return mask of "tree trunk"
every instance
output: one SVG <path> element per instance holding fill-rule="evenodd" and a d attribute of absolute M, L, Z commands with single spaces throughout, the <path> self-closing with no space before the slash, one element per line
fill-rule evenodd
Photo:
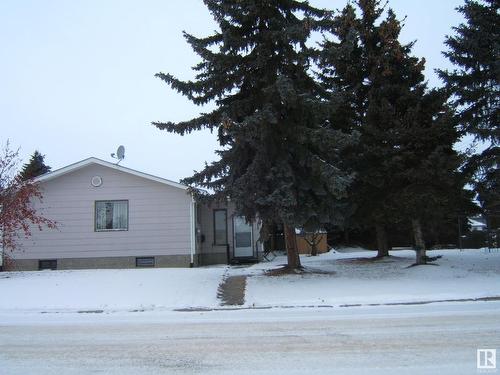
<path fill-rule="evenodd" d="M 284 231 L 285 239 L 287 254 L 287 260 L 288 262 L 287 267 L 292 270 L 301 268 L 300 259 L 297 246 L 295 229 L 288 225 L 284 224 Z"/>
<path fill-rule="evenodd" d="M 384 225 L 380 224 L 376 224 L 375 227 L 376 231 L 377 243 L 378 250 L 377 257 L 384 257 L 389 255 L 388 246 L 387 234 Z"/>
<path fill-rule="evenodd" d="M 350 233 L 349 228 L 345 228 L 344 231 L 344 243 L 346 246 L 350 245 Z"/>
<path fill-rule="evenodd" d="M 318 243 L 317 239 L 315 235 L 313 235 L 311 243 L 311 256 L 317 256 L 318 254 Z"/>
<path fill-rule="evenodd" d="M 412 219 L 412 226 L 416 247 L 416 265 L 427 264 L 426 257 L 426 252 L 420 220 L 418 219 Z"/>
<path fill-rule="evenodd" d="M 270 247 L 271 251 L 276 251 L 276 228 L 273 228 L 273 231 L 270 238 Z"/>

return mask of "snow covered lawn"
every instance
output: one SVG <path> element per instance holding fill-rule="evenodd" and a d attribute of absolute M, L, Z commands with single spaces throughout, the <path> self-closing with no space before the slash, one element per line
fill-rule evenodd
<path fill-rule="evenodd" d="M 226 267 L 215 267 L 211 268 L 133 269 L 111 270 L 90 270 L 19 272 L 10 272 L 0 273 L 0 312 L 11 312 L 15 310 L 46 312 L 56 311 L 63 312 L 93 311 L 97 310 L 114 311 L 155 310 L 217 305 L 217 289 Z"/>
<path fill-rule="evenodd" d="M 406 268 L 414 262 L 415 253 L 409 250 L 393 251 L 388 259 L 374 261 L 366 259 L 375 256 L 374 252 L 351 250 L 343 252 L 331 252 L 315 257 L 301 257 L 302 264 L 312 271 L 320 271 L 296 275 L 269 276 L 261 274 L 260 270 L 274 268 L 287 261 L 284 257 L 278 257 L 271 263 L 261 263 L 249 269 L 255 274 L 247 279 L 246 298 L 246 306 L 284 306 L 333 305 L 401 303 L 409 302 L 475 298 L 500 296 L 500 252 L 487 252 L 483 250 L 450 250 L 428 251 L 429 256 L 443 255 L 437 262 L 438 266 L 433 265 Z"/>
<path fill-rule="evenodd" d="M 247 275 L 244 307 L 293 307 L 359 305 L 450 300 L 500 296 L 500 252 L 487 253 L 483 250 L 469 250 L 461 252 L 457 250 L 432 251 L 429 255 L 443 255 L 437 262 L 440 266 L 424 266 L 407 268 L 414 260 L 414 251 L 393 251 L 388 259 L 375 261 L 371 260 L 375 253 L 366 251 L 350 251 L 332 252 L 315 257 L 303 256 L 302 262 L 310 272 L 294 275 L 268 276 L 264 271 L 277 268 L 286 261 L 285 257 L 278 257 L 272 262 L 263 262 L 249 267 L 231 267 L 223 266 L 177 269 L 79 270 L 71 271 L 7 272 L 0 273 L 0 314 L 12 315 L 21 312 L 113 312 L 132 313 L 138 311 L 164 312 L 168 310 L 189 308 L 193 309 L 200 308 L 206 309 L 221 308 L 221 301 L 217 297 L 218 286 L 226 276 Z"/>

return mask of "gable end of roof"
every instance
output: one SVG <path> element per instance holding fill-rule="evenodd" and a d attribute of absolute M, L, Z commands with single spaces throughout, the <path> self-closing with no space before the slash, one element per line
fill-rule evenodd
<path fill-rule="evenodd" d="M 184 190 L 189 189 L 186 185 L 156 176 L 125 167 L 102 160 L 94 157 L 90 157 L 81 161 L 77 162 L 56 170 L 42 175 L 36 178 L 34 182 L 41 182 L 48 181 L 93 164 L 102 166 L 125 173 L 137 176 L 149 180 L 153 181 Z"/>

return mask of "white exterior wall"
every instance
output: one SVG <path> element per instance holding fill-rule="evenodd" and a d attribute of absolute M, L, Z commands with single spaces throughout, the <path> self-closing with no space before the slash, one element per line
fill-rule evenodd
<path fill-rule="evenodd" d="M 184 190 L 96 164 L 92 164 L 39 184 L 43 194 L 43 203 L 35 205 L 44 216 L 57 222 L 58 230 L 45 229 L 41 232 L 34 228 L 31 238 L 19 241 L 21 247 L 12 255 L 17 259 L 50 259 L 128 256 L 189 255 L 191 243 L 190 223 L 191 196 Z M 129 220 L 128 231 L 95 232 L 94 227 L 95 209 L 95 200 L 129 200 Z M 91 185 L 91 178 L 96 175 L 102 177 L 103 184 L 98 188 Z"/>

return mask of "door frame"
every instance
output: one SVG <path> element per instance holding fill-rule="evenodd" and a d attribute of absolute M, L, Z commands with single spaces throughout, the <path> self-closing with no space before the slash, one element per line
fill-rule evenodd
<path fill-rule="evenodd" d="M 246 224 L 246 218 L 245 220 L 244 216 L 233 215 L 232 220 L 232 227 L 233 231 L 232 235 L 233 241 L 233 259 L 252 259 L 256 258 L 254 244 L 254 233 L 253 222 L 250 222 L 249 227 L 250 225 L 251 241 L 251 245 L 250 243 L 251 251 L 252 251 L 251 255 L 245 256 L 237 256 L 236 253 L 236 233 L 235 222 L 236 218 L 240 218 L 244 219 Z"/>

